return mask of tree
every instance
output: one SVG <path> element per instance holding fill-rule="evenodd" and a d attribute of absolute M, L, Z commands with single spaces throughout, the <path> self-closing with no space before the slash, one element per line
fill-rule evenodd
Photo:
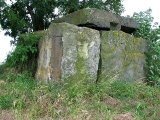
<path fill-rule="evenodd" d="M 35 31 L 42 30 L 48 28 L 48 27 L 52 20 L 54 20 L 56 17 L 61 16 L 65 14 L 71 13 L 80 9 L 88 7 L 95 8 L 97 8 L 105 10 L 109 10 L 117 14 L 118 14 L 122 13 L 124 9 L 122 3 L 121 5 L 121 0 L 17 0 L 13 2 L 15 0 L 10 0 L 11 4 L 10 5 L 5 2 L 5 0 L 1 0 L 0 3 L 0 11 L 1 9 L 0 16 L 0 22 L 1 26 L 5 31 L 6 29 L 6 35 L 8 35 L 14 38 L 15 39 L 16 38 L 18 34 L 26 33 L 30 31 Z M 57 16 L 54 11 L 57 7 L 59 9 L 59 13 Z"/>
<path fill-rule="evenodd" d="M 59 10 L 60 8 L 60 13 L 64 14 L 68 14 L 78 10 L 81 9 L 88 7 L 91 8 L 99 8 L 97 9 L 112 11 L 113 13 L 120 14 L 124 11 L 124 8 L 122 4 L 122 0 L 66 0 L 68 1 L 64 0 L 58 0 Z"/>
<path fill-rule="evenodd" d="M 56 17 L 56 15 L 52 13 L 56 7 L 56 1 L 54 0 L 16 0 L 16 2 L 14 2 L 11 0 L 11 5 L 9 5 L 4 1 L 6 0 L 2 0 L 0 3 L 1 10 L 0 17 L 1 18 L 0 23 L 3 29 L 7 31 L 6 34 L 14 38 L 19 34 L 24 33 L 31 31 L 34 31 L 46 29 L 51 21 L 52 20 Z"/>
<path fill-rule="evenodd" d="M 160 38 L 159 36 L 160 32 L 159 24 L 158 23 L 154 23 L 154 25 L 152 25 L 154 19 L 151 14 L 153 10 L 149 9 L 146 11 L 142 12 L 133 14 L 133 18 L 138 22 L 139 26 L 135 33 L 134 32 L 134 36 L 139 37 L 141 37 L 147 40 L 148 40 L 148 52 L 146 52 L 147 59 L 146 60 L 148 69 L 147 78 L 147 82 L 152 85 L 159 84 L 160 84 L 160 42 L 156 41 Z"/>

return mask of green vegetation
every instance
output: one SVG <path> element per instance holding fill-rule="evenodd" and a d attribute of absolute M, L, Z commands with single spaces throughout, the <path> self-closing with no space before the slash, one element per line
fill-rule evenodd
<path fill-rule="evenodd" d="M 160 84 L 160 42 L 159 42 L 156 40 L 160 39 L 159 33 L 160 35 L 160 29 L 158 23 L 154 23 L 154 25 L 152 25 L 153 21 L 154 18 L 151 15 L 152 11 L 153 10 L 149 9 L 146 11 L 138 13 L 134 13 L 133 18 L 138 22 L 139 26 L 139 27 L 134 34 L 134 36 L 139 37 L 141 37 L 147 40 L 148 40 L 148 51 L 146 51 L 147 60 L 146 58 L 147 63 L 147 67 L 148 71 L 147 78 L 148 79 L 147 82 L 151 85 L 153 85 Z"/>
<path fill-rule="evenodd" d="M 16 45 L 15 51 L 9 54 L 5 63 L 0 66 L 0 117 L 7 117 L 7 115 L 12 115 L 13 119 L 20 120 L 26 119 L 30 120 L 41 119 L 93 119 L 100 119 L 110 120 L 114 119 L 117 115 L 125 113 L 131 113 L 133 118 L 140 120 L 159 120 L 160 116 L 160 86 L 158 85 L 160 81 L 160 46 L 158 42 L 160 30 L 157 23 L 152 26 L 153 19 L 151 16 L 151 10 L 134 14 L 133 17 L 139 24 L 139 28 L 134 34 L 134 36 L 147 39 L 149 43 L 149 51 L 145 53 L 147 56 L 148 78 L 147 83 L 155 86 L 149 86 L 144 83 L 133 83 L 116 81 L 108 82 L 111 80 L 101 80 L 97 83 L 88 83 L 85 77 L 80 81 L 76 82 L 72 79 L 68 79 L 66 83 L 53 83 L 49 85 L 46 83 L 41 83 L 40 81 L 36 81 L 33 77 L 35 73 L 37 62 L 38 40 L 44 34 L 30 33 L 37 30 L 42 30 L 47 28 L 51 21 L 61 15 L 67 14 L 86 7 L 93 7 L 101 9 L 107 9 L 116 13 L 119 14 L 123 11 L 123 5 L 121 4 L 121 0 L 107 0 L 104 2 L 101 0 L 84 0 L 80 2 L 77 0 L 45 0 L 43 3 L 38 0 L 30 1 L 32 0 L 18 0 L 10 5 L 7 5 L 4 0 L 0 0 L 0 10 L 2 11 L 0 14 L 0 23 L 2 28 L 6 30 L 6 34 L 14 38 L 12 44 Z M 54 8 L 59 8 L 59 12 L 58 15 L 53 13 Z M 25 35 L 20 36 L 21 33 L 29 33 Z"/>
<path fill-rule="evenodd" d="M 4 82 L 0 81 L 0 111 L 3 116 L 7 110 L 11 114 L 18 120 L 26 118 L 32 120 L 41 118 L 42 119 L 88 119 L 100 119 L 111 120 L 119 114 L 126 113 L 131 113 L 133 118 L 138 120 L 147 119 L 154 120 L 158 120 L 160 116 L 160 86 L 154 87 L 148 86 L 142 83 L 129 83 L 125 82 L 115 81 L 111 83 L 105 80 L 100 82 L 96 84 L 92 83 L 88 83 L 84 80 L 82 80 L 77 83 L 72 83 L 72 85 L 67 84 L 70 82 L 62 84 L 50 84 L 48 87 L 47 83 L 43 83 L 35 81 L 28 72 L 24 72 L 21 74 L 14 73 L 13 71 L 3 75 Z"/>
<path fill-rule="evenodd" d="M 16 46 L 15 50 L 9 54 L 8 53 L 7 59 L 5 64 L 9 67 L 15 68 L 20 72 L 22 72 L 26 70 L 31 71 L 32 71 L 33 76 L 34 75 L 36 71 L 37 66 L 38 52 L 38 42 L 40 38 L 40 36 L 41 38 L 44 32 L 40 31 L 38 32 L 28 34 L 24 34 L 19 37 L 15 44 Z"/>

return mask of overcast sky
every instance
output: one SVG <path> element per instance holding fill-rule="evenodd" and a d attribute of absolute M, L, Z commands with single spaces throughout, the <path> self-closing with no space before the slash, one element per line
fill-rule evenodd
<path fill-rule="evenodd" d="M 159 14 L 160 10 L 160 0 L 124 0 L 123 4 L 125 8 L 126 11 L 121 15 L 127 16 L 125 15 L 133 15 L 134 12 L 138 12 L 145 11 L 150 8 L 152 9 L 152 15 L 154 18 L 154 22 L 156 22 L 160 23 L 160 14 L 159 16 L 160 12 Z"/>
<path fill-rule="evenodd" d="M 160 0 L 124 0 L 123 3 L 126 11 L 122 14 L 124 16 L 129 15 L 133 15 L 134 11 L 135 12 L 145 11 L 150 8 L 152 9 L 152 15 L 154 18 L 154 22 L 159 22 L 160 24 Z M 12 38 L 4 36 L 4 30 L 3 32 L 0 28 L 0 63 L 4 61 L 5 60 L 7 55 L 12 49 L 12 47 L 10 45 L 10 41 Z"/>

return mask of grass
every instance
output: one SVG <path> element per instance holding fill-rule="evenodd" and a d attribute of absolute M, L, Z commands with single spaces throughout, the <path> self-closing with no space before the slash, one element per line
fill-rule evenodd
<path fill-rule="evenodd" d="M 46 120 L 50 119 L 66 120 L 72 119 L 73 120 L 109 120 L 119 120 L 115 117 L 122 115 L 118 117 L 122 117 L 123 114 L 131 115 L 132 119 L 141 120 L 159 120 L 160 116 L 160 86 L 147 86 L 146 84 L 138 83 L 132 83 L 117 81 L 111 83 L 107 80 L 102 81 L 96 84 L 92 83 L 88 83 L 83 80 L 77 82 L 71 86 L 68 84 L 70 80 L 63 84 L 57 84 L 53 83 L 49 85 L 48 84 L 39 82 L 33 79 L 29 73 L 25 72 L 21 74 L 15 73 L 12 71 L 2 75 L 0 75 L 0 79 L 4 79 L 6 82 L 0 82 L 0 111 L 2 115 L 6 113 L 12 114 L 12 117 L 17 120 L 38 120 L 36 119 Z"/>

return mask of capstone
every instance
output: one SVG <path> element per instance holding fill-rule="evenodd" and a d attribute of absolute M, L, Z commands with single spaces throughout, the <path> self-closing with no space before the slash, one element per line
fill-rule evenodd
<path fill-rule="evenodd" d="M 133 33 L 136 29 L 138 26 L 137 22 L 132 19 L 133 18 L 128 18 L 117 15 L 112 13 L 108 11 L 101 10 L 94 8 L 85 8 L 80 10 L 64 16 L 53 21 L 54 23 L 58 23 L 65 22 L 79 26 L 87 27 L 99 30 L 119 30 L 123 31 L 127 33 Z"/>

